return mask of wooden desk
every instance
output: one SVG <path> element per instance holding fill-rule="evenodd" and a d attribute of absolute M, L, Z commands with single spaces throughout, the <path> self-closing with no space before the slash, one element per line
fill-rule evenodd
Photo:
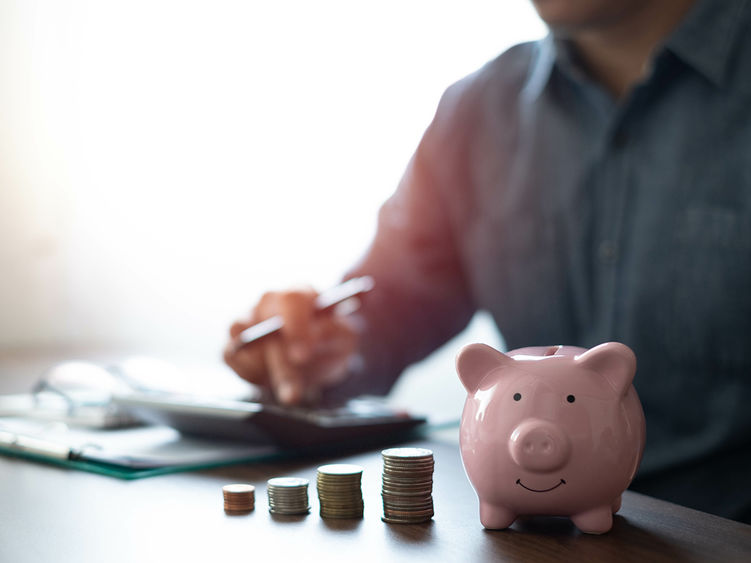
<path fill-rule="evenodd" d="M 583 535 L 566 519 L 529 519 L 515 523 L 511 530 L 488 532 L 479 523 L 477 498 L 463 472 L 455 436 L 419 444 L 434 450 L 436 462 L 433 494 L 436 514 L 432 522 L 419 525 L 388 525 L 379 520 L 382 513 L 380 494 L 381 457 L 378 451 L 343 457 L 231 467 L 197 473 L 178 474 L 135 481 L 124 481 L 0 456 L 0 563 L 92 562 L 255 561 L 341 561 L 361 563 L 403 561 L 457 562 L 462 561 L 658 561 L 751 561 L 751 527 L 633 493 L 626 493 L 612 531 L 602 536 Z M 317 515 L 318 505 L 314 485 L 309 491 L 313 511 L 306 517 L 276 517 L 268 514 L 264 481 L 278 475 L 306 476 L 314 484 L 317 465 L 333 461 L 349 461 L 363 466 L 364 519 L 360 520 L 323 520 Z M 44 368 L 63 358 L 36 354 L 0 357 L 0 391 L 5 393 L 27 391 Z M 256 484 L 256 511 L 246 516 L 228 516 L 224 514 L 221 487 L 234 481 Z"/>
<path fill-rule="evenodd" d="M 357 561 L 558 561 L 751 561 L 751 527 L 633 493 L 627 493 L 611 532 L 602 536 L 583 535 L 566 519 L 527 519 L 504 531 L 485 532 L 479 523 L 477 499 L 464 474 L 456 444 L 435 440 L 418 444 L 433 449 L 436 461 L 434 492 L 435 518 L 431 523 L 416 525 L 387 525 L 381 521 L 380 485 L 381 461 L 379 451 L 344 457 L 225 468 L 193 474 L 180 474 L 128 482 L 80 472 L 64 470 L 10 458 L 0 458 L 0 561 L 11 563 L 62 561 L 90 562 L 117 561 Z M 314 485 L 310 490 L 312 513 L 303 517 L 278 517 L 268 514 L 264 481 L 273 476 L 296 475 L 315 480 L 316 467 L 325 462 L 342 460 L 362 465 L 365 515 L 363 520 L 324 520 L 319 517 Z M 221 486 L 233 482 L 248 482 L 256 485 L 256 511 L 246 516 L 227 516 L 223 511 Z"/>

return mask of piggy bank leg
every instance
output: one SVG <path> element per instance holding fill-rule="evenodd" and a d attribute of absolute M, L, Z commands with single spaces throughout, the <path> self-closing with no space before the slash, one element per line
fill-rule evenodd
<path fill-rule="evenodd" d="M 620 510 L 622 501 L 622 496 L 620 495 L 616 497 L 617 498 L 613 501 L 612 508 L 612 513 L 614 514 L 618 512 Z"/>
<path fill-rule="evenodd" d="M 583 533 L 597 534 L 601 534 L 610 530 L 612 526 L 612 505 L 602 506 L 571 516 L 573 522 Z"/>
<path fill-rule="evenodd" d="M 502 506 L 494 505 L 488 503 L 480 502 L 480 519 L 483 526 L 488 529 L 503 529 L 507 528 L 513 523 L 516 518 L 516 515 L 506 508 Z"/>

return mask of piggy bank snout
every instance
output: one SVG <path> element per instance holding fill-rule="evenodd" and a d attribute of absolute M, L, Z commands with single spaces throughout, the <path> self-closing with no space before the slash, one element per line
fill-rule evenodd
<path fill-rule="evenodd" d="M 571 447 L 568 437 L 555 425 L 547 421 L 536 419 L 528 419 L 518 424 L 511 434 L 509 441 L 509 448 L 511 456 L 515 463 L 526 470 L 536 472 L 550 472 L 561 468 L 569 459 Z"/>

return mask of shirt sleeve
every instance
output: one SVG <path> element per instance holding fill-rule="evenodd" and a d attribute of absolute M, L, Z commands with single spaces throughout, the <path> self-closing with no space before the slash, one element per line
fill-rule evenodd
<path fill-rule="evenodd" d="M 465 280 L 455 228 L 451 220 L 450 206 L 463 190 L 457 171 L 461 168 L 456 150 L 462 133 L 455 123 L 460 122 L 460 87 L 454 84 L 443 96 L 435 117 L 414 154 L 396 191 L 380 209 L 376 234 L 372 244 L 360 261 L 345 277 L 369 275 L 375 279 L 375 288 L 363 298 L 363 304 L 356 317 L 362 332 L 358 361 L 351 378 L 344 386 L 349 392 L 386 394 L 404 368 L 426 356 L 461 330 L 471 318 L 475 308 Z"/>

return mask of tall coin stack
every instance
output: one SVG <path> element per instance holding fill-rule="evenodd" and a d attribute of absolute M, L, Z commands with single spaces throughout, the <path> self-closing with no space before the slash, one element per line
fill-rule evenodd
<path fill-rule="evenodd" d="M 255 494 L 255 486 L 247 484 L 231 484 L 223 487 L 224 509 L 227 514 L 235 515 L 238 514 L 245 514 L 254 510 Z"/>
<path fill-rule="evenodd" d="M 317 488 L 320 505 L 320 517 L 325 518 L 362 518 L 364 505 L 362 496 L 361 481 L 363 468 L 357 465 L 345 464 L 331 464 L 319 467 L 317 473 Z"/>
<path fill-rule="evenodd" d="M 424 522 L 430 520 L 434 514 L 432 495 L 434 460 L 432 451 L 420 448 L 393 448 L 382 451 L 383 462 L 382 493 L 384 515 L 381 520 L 388 523 L 400 523 L 407 524 Z"/>
<path fill-rule="evenodd" d="M 267 482 L 267 489 L 269 510 L 272 514 L 291 515 L 308 513 L 310 509 L 308 498 L 308 487 L 309 481 L 303 478 L 289 477 L 270 478 Z"/>

